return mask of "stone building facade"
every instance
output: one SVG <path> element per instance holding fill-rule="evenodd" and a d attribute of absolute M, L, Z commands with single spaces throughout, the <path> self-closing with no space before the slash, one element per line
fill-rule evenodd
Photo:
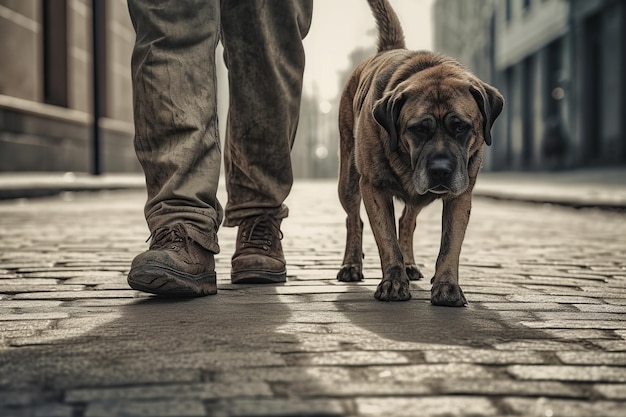
<path fill-rule="evenodd" d="M 93 104 L 92 49 L 92 1 L 85 0 L 0 0 L 0 112 L 0 171 L 90 171 L 93 166 L 91 132 Z M 98 49 L 103 64 L 100 79 L 102 117 L 100 121 L 101 134 L 100 157 L 103 172 L 137 171 L 139 167 L 132 147 L 133 127 L 130 63 L 134 34 L 125 0 L 97 1 L 96 19 L 100 19 L 101 34 Z"/>
<path fill-rule="evenodd" d="M 498 87 L 506 98 L 505 110 L 494 128 L 494 144 L 487 154 L 485 164 L 487 168 L 497 170 L 532 170 L 563 169 L 626 164 L 626 52 L 626 1 L 611 0 L 436 0 L 433 13 L 435 24 L 435 49 L 455 56 L 471 68 L 482 78 Z M 474 40 L 479 46 L 468 47 Z"/>

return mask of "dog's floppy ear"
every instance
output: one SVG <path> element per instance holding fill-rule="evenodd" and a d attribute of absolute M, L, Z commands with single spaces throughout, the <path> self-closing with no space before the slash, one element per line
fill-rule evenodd
<path fill-rule="evenodd" d="M 375 103 L 373 111 L 373 116 L 377 123 L 388 132 L 390 139 L 389 147 L 391 151 L 396 151 L 398 144 L 398 139 L 397 124 L 401 108 L 404 102 L 404 96 L 400 92 L 399 94 L 389 93 Z"/>
<path fill-rule="evenodd" d="M 479 80 L 479 85 L 471 85 L 470 90 L 471 93 L 477 103 L 483 118 L 483 125 L 484 129 L 483 134 L 484 140 L 487 145 L 491 145 L 491 129 L 496 119 L 500 114 L 503 108 L 504 103 L 504 99 L 497 89 Z"/>

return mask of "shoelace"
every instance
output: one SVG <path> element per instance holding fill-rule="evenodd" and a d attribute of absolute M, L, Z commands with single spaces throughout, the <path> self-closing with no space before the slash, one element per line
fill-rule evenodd
<path fill-rule="evenodd" d="M 282 240 L 283 235 L 275 219 L 274 219 L 267 215 L 263 215 L 250 220 L 243 225 L 244 230 L 242 232 L 242 247 L 251 247 L 261 249 L 267 251 L 272 246 L 274 238 L 277 236 L 279 240 Z"/>
<path fill-rule="evenodd" d="M 181 243 L 186 247 L 191 239 L 187 234 L 181 224 L 177 224 L 171 227 L 166 227 L 166 226 L 157 228 L 148 238 L 149 241 L 152 237 L 152 242 L 149 249 L 156 250 L 167 249 L 176 250 L 180 247 L 175 243 Z"/>

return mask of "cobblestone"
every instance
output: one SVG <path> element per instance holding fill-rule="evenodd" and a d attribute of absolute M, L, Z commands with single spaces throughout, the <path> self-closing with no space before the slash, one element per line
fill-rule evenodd
<path fill-rule="evenodd" d="M 615 399 L 626 400 L 626 384 L 596 384 L 594 387 L 595 391 L 596 391 L 608 399 Z"/>
<path fill-rule="evenodd" d="M 493 416 L 498 415 L 498 411 L 488 400 L 484 398 L 456 396 L 453 397 L 440 396 L 436 397 L 425 397 L 411 398 L 399 397 L 377 398 L 358 398 L 356 402 L 359 415 L 368 416 L 377 416 L 412 417 L 417 415 L 429 417 L 432 416 L 470 416 L 474 415 L 489 416 Z"/>
<path fill-rule="evenodd" d="M 574 381 L 597 382 L 626 382 L 626 368 L 615 366 L 566 366 L 544 365 L 515 365 L 508 368 L 508 372 L 521 379 L 540 380 Z"/>
<path fill-rule="evenodd" d="M 203 402 L 191 400 L 177 400 L 173 401 L 161 400 L 156 400 L 148 402 L 143 401 L 95 402 L 89 404 L 85 412 L 85 417 L 106 417 L 129 416 L 182 417 L 206 416 L 206 410 Z"/>
<path fill-rule="evenodd" d="M 492 349 L 474 349 L 470 350 L 465 349 L 459 350 L 424 351 L 425 361 L 433 363 L 469 363 L 492 364 L 505 364 L 509 363 L 530 364 L 544 363 L 546 361 L 540 353 L 531 351 L 495 351 Z"/>
<path fill-rule="evenodd" d="M 550 416 L 561 415 L 571 417 L 587 417 L 592 416 L 615 417 L 623 417 L 624 413 L 623 403 L 611 401 L 588 401 L 566 400 L 539 398 L 540 399 L 518 398 L 508 398 L 503 401 L 510 409 L 514 413 L 518 415 L 535 416 Z"/>
<path fill-rule="evenodd" d="M 297 182 L 288 201 L 291 216 L 283 222 L 284 246 L 288 263 L 288 283 L 275 286 L 231 285 L 229 276 L 236 229 L 222 228 L 219 235 L 222 252 L 217 257 L 218 295 L 192 300 L 163 300 L 130 290 L 124 280 L 133 257 L 147 247 L 148 230 L 142 217 L 143 191 L 76 194 L 62 198 L 0 202 L 0 415 L 5 416 L 307 416 L 596 416 L 623 416 L 626 403 L 626 261 L 622 255 L 626 243 L 626 217 L 624 213 L 476 199 L 461 259 L 461 284 L 471 305 L 460 310 L 430 306 L 430 283 L 439 246 L 440 206 L 432 205 L 419 216 L 415 245 L 417 260 L 426 280 L 412 283 L 413 300 L 405 303 L 379 303 L 372 298 L 381 275 L 376 245 L 367 225 L 364 238 L 364 282 L 351 285 L 334 280 L 343 255 L 344 216 L 337 199 L 334 181 Z"/>
<path fill-rule="evenodd" d="M 271 399 L 249 399 L 223 400 L 208 406 L 208 415 L 218 417 L 254 417 L 277 416 L 298 416 L 309 417 L 319 416 L 330 417 L 343 415 L 345 408 L 342 403 L 334 399 L 302 399 L 296 398 L 292 399 L 276 398 Z"/>
<path fill-rule="evenodd" d="M 603 365 L 626 366 L 626 352 L 621 353 L 593 352 L 558 352 L 557 355 L 560 360 L 565 364 L 596 365 Z"/>
<path fill-rule="evenodd" d="M 206 383 L 146 386 L 114 388 L 70 390 L 65 396 L 65 401 L 69 403 L 88 403 L 97 401 L 102 402 L 128 400 L 155 400 L 168 398 L 181 399 L 195 399 L 202 400 L 235 397 L 256 397 L 271 396 L 272 392 L 268 384 L 257 382 L 251 383 L 228 384 L 222 383 Z"/>

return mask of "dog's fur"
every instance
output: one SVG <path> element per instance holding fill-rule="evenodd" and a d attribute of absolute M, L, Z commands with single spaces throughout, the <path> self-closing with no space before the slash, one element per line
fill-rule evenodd
<path fill-rule="evenodd" d="M 443 214 L 441 244 L 431 291 L 431 302 L 436 305 L 463 306 L 468 304 L 458 282 L 459 256 L 470 214 L 472 192 L 481 163 L 484 143 L 491 145 L 490 131 L 494 121 L 502 110 L 504 99 L 496 89 L 480 80 L 451 57 L 424 51 L 410 51 L 405 48 L 403 31 L 397 16 L 386 0 L 368 0 L 379 30 L 378 53 L 358 66 L 351 75 L 342 94 L 339 113 L 340 145 L 339 197 L 347 215 L 347 240 L 343 264 L 337 276 L 340 281 L 362 281 L 362 238 L 363 224 L 360 217 L 360 204 L 363 200 L 379 251 L 383 276 L 374 297 L 386 301 L 398 301 L 411 299 L 409 281 L 423 278 L 415 263 L 413 251 L 413 238 L 417 216 L 421 209 L 437 199 L 443 199 Z M 394 213 L 394 197 L 405 202 L 397 236 Z"/>

